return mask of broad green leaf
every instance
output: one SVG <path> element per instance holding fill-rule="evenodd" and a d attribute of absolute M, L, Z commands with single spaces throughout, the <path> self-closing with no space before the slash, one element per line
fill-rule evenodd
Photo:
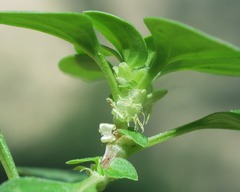
<path fill-rule="evenodd" d="M 93 28 L 92 22 L 89 17 L 78 13 L 46 13 L 22 12 L 0 12 L 0 24 L 4 24 L 21 27 L 28 28 L 40 31 L 59 37 L 72 43 L 78 50 L 81 49 L 83 53 L 89 56 L 95 60 L 103 72 L 106 79 L 109 85 L 114 99 L 118 98 L 117 97 L 118 89 L 112 70 L 103 54 L 100 49 L 100 46 Z"/>
<path fill-rule="evenodd" d="M 159 134 L 155 136 L 149 138 L 149 143 L 148 147 L 157 144 L 175 137 L 192 131 L 206 129 L 220 129 L 235 130 L 239 130 L 240 132 L 240 114 L 235 112 L 218 112 L 209 115 L 185 125 L 179 127 Z"/>
<path fill-rule="evenodd" d="M 31 176 L 43 178 L 51 180 L 55 180 L 69 182 L 73 182 L 80 181 L 86 178 L 87 177 L 85 174 L 74 171 L 57 169 L 50 168 L 46 168 L 28 167 L 17 167 L 18 171 L 21 176 Z"/>
<path fill-rule="evenodd" d="M 17 179 L 13 179 L 6 182 L 1 185 L 0 186 L 0 191 L 3 192 L 93 192 L 102 191 L 105 187 L 107 182 L 106 181 L 104 177 L 97 175 L 93 175 L 95 176 L 91 176 L 84 180 L 80 182 L 74 183 L 61 182 L 32 177 L 25 177 Z"/>
<path fill-rule="evenodd" d="M 67 161 L 66 164 L 72 165 L 79 164 L 87 162 L 93 162 L 98 163 L 99 161 L 102 157 L 100 156 L 96 156 L 98 157 L 91 157 L 87 158 L 75 159 Z"/>
<path fill-rule="evenodd" d="M 188 26 L 172 21 L 166 19 L 156 18 L 147 18 L 144 20 L 151 33 L 155 44 L 156 50 L 156 57 L 154 61 L 154 65 L 152 66 L 151 73 L 157 75 L 161 71 L 161 75 L 176 71 L 183 70 L 191 70 L 219 75 L 223 75 L 240 76 L 240 49 L 233 46 L 225 42 L 219 40 L 197 30 Z"/>
<path fill-rule="evenodd" d="M 65 73 L 79 78 L 83 80 L 90 81 L 94 81 L 104 79 L 104 76 L 100 68 L 96 62 L 90 57 L 88 55 L 78 54 L 76 55 L 74 55 L 68 56 L 62 59 L 59 63 L 59 68 Z"/>
<path fill-rule="evenodd" d="M 148 144 L 148 138 L 142 134 L 136 131 L 132 131 L 125 129 L 118 129 L 118 132 L 129 137 L 137 144 L 143 147 L 146 147 Z"/>
<path fill-rule="evenodd" d="M 79 184 L 68 183 L 43 179 L 31 177 L 24 177 L 26 178 L 13 179 L 6 182 L 1 185 L 0 186 L 0 191 L 3 192 L 78 192 L 79 190 Z"/>
<path fill-rule="evenodd" d="M 4 24 L 8 25 L 15 26 L 32 29 L 44 32 L 58 37 L 70 42 L 71 43 L 78 46 L 85 53 L 93 57 L 97 55 L 98 49 L 98 42 L 95 33 L 93 29 L 92 22 L 85 16 L 81 14 L 77 13 L 55 13 L 33 12 L 0 12 L 0 24 Z"/>
<path fill-rule="evenodd" d="M 104 171 L 105 175 L 111 178 L 116 179 L 128 179 L 137 181 L 138 180 L 138 176 L 136 171 L 134 167 L 130 162 L 125 159 L 121 158 L 114 158 L 110 164 L 109 168 L 105 170 Z"/>
<path fill-rule="evenodd" d="M 113 44 L 121 55 L 124 60 L 131 68 L 144 66 L 147 59 L 147 51 L 145 43 L 142 37 L 139 33 L 132 25 L 125 21 L 115 16 L 106 13 L 95 11 L 87 11 L 82 14 L 89 16 L 92 20 L 95 27 Z"/>

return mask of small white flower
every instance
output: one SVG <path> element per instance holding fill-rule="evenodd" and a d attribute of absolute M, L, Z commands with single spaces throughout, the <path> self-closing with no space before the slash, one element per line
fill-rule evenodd
<path fill-rule="evenodd" d="M 113 133 L 116 129 L 116 126 L 114 124 L 102 123 L 99 126 L 99 131 L 102 136 L 101 138 L 101 142 L 103 143 L 107 143 L 112 142 L 116 140 L 116 138 Z"/>

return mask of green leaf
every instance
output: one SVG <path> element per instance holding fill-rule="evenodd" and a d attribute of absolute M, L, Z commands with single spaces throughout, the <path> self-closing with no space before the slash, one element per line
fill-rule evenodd
<path fill-rule="evenodd" d="M 152 66 L 151 73 L 156 76 L 161 70 L 161 75 L 181 70 L 191 70 L 208 73 L 220 75 L 240 76 L 240 49 L 233 46 L 225 42 L 219 40 L 197 30 L 188 26 L 172 21 L 166 19 L 154 18 L 147 18 L 144 20 L 151 33 L 155 44 L 156 50 L 156 57 Z"/>
<path fill-rule="evenodd" d="M 151 105 L 156 102 L 158 101 L 165 96 L 168 92 L 169 91 L 165 89 L 162 89 L 154 91 L 152 93 L 148 94 L 148 102 L 147 100 L 146 105 Z"/>
<path fill-rule="evenodd" d="M 78 159 L 71 160 L 66 162 L 66 164 L 73 165 L 89 162 L 93 162 L 96 164 L 92 164 L 91 163 L 90 168 L 89 168 L 85 166 L 78 166 L 74 168 L 74 170 L 78 170 L 80 171 L 84 170 L 91 174 L 94 172 L 92 171 L 97 172 L 101 175 L 103 175 L 102 166 L 100 164 L 100 160 L 103 158 L 100 156 L 96 156 L 98 157 L 94 157 Z"/>
<path fill-rule="evenodd" d="M 112 56 L 119 60 L 121 62 L 123 61 L 121 57 L 121 55 L 119 55 L 119 53 L 113 49 L 109 47 L 104 45 L 100 45 L 100 50 L 105 57 L 110 57 Z M 77 53 L 83 55 L 81 54 L 85 54 L 82 49 L 77 47 L 76 45 L 75 48 L 75 49 Z"/>
<path fill-rule="evenodd" d="M 148 144 L 148 138 L 142 134 L 138 132 L 134 131 L 132 131 L 125 129 L 118 129 L 118 132 L 129 137 L 137 144 L 143 147 L 146 147 Z"/>
<path fill-rule="evenodd" d="M 139 33 L 132 25 L 125 21 L 117 17 L 110 14 L 96 11 L 87 11 L 82 14 L 89 16 L 92 20 L 95 27 L 114 45 L 121 55 L 124 60 L 131 68 L 144 66 L 147 59 L 147 51 L 145 43 L 142 37 Z"/>
<path fill-rule="evenodd" d="M 197 130 L 210 129 L 220 129 L 235 130 L 239 130 L 240 132 L 240 115 L 239 113 L 231 112 L 217 112 L 219 113 L 214 113 L 197 120 L 185 125 L 179 127 L 159 134 L 149 138 L 149 143 L 148 147 L 160 143 L 164 141 L 186 133 Z"/>
<path fill-rule="evenodd" d="M 235 110 L 230 110 L 230 112 L 240 114 L 240 109 L 233 109 Z"/>
<path fill-rule="evenodd" d="M 81 14 L 77 13 L 59 13 L 25 12 L 0 12 L 0 23 L 3 24 L 15 26 L 32 29 L 40 31 L 56 36 L 65 40 L 79 47 L 85 53 L 93 57 L 97 55 L 99 45 L 93 28 L 92 23 L 87 17 Z"/>
<path fill-rule="evenodd" d="M 3 192 L 77 192 L 79 188 L 79 184 L 68 183 L 43 179 L 38 178 L 24 177 L 26 178 L 13 179 L 8 181 L 4 183 L 0 186 L 0 191 Z"/>
<path fill-rule="evenodd" d="M 59 37 L 72 43 L 78 50 L 82 50 L 81 52 L 91 57 L 96 61 L 103 72 L 106 79 L 109 85 L 114 99 L 118 98 L 117 97 L 118 91 L 117 81 L 116 83 L 112 70 L 100 49 L 100 46 L 93 28 L 92 22 L 89 17 L 78 13 L 51 13 L 17 12 L 0 12 L 0 24 L 4 24 L 28 28 L 44 32 Z"/>
<path fill-rule="evenodd" d="M 87 55 L 79 54 L 75 55 L 68 56 L 62 59 L 59 63 L 59 68 L 65 73 L 79 78 L 86 81 L 93 81 L 100 80 L 104 79 L 104 76 L 99 66 L 98 65 L 92 58 Z"/>
<path fill-rule="evenodd" d="M 69 182 L 73 182 L 80 181 L 86 178 L 87 176 L 84 174 L 75 171 L 56 169 L 51 168 L 46 168 L 28 167 L 19 167 L 17 168 L 20 175 L 25 176 L 31 176 L 43 178 L 51 180 L 55 180 Z"/>
<path fill-rule="evenodd" d="M 72 165 L 79 164 L 87 162 L 93 162 L 98 163 L 99 161 L 102 157 L 100 156 L 96 156 L 98 157 L 91 157 L 87 158 L 75 159 L 67 161 L 66 164 Z"/>
<path fill-rule="evenodd" d="M 15 179 L 10 180 L 0 185 L 0 191 L 3 192 L 96 192 L 101 191 L 105 188 L 107 183 L 106 178 L 98 175 L 93 175 L 95 176 L 91 176 L 84 180 L 80 182 L 74 183 L 61 182 L 32 177 L 26 177 Z"/>
<path fill-rule="evenodd" d="M 128 179 L 137 181 L 138 180 L 138 176 L 136 171 L 134 167 L 130 162 L 125 159 L 121 158 L 114 158 L 110 164 L 109 168 L 105 170 L 104 171 L 105 175 L 111 178 L 116 179 Z"/>
<path fill-rule="evenodd" d="M 103 45 L 101 45 L 100 49 L 104 55 L 106 57 L 110 56 L 114 56 L 116 58 L 121 62 L 124 60 L 122 59 L 120 54 L 118 52 L 111 48 L 107 46 Z"/>
<path fill-rule="evenodd" d="M 148 36 L 144 38 L 147 48 L 148 52 L 148 59 L 146 63 L 147 65 L 151 65 L 151 64 L 154 60 L 154 58 L 156 54 L 156 50 L 154 41 L 152 37 L 152 35 Z"/>

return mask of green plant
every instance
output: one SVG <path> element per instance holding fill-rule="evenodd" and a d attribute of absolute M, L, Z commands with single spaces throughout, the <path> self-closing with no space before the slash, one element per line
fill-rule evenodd
<path fill-rule="evenodd" d="M 95 11 L 87 11 L 83 13 L 54 13 L 20 12 L 0 12 L 0 23 L 15 26 L 33 29 L 54 35 L 71 43 L 75 47 L 76 53 L 62 59 L 59 64 L 60 69 L 66 73 L 87 81 L 95 81 L 105 79 L 110 87 L 111 95 L 107 100 L 112 109 L 113 124 L 104 123 L 100 124 L 99 131 L 101 135 L 101 141 L 106 144 L 105 154 L 102 156 L 71 160 L 66 164 L 76 165 L 75 170 L 84 171 L 89 176 L 77 182 L 61 182 L 48 179 L 42 179 L 34 177 L 19 177 L 10 153 L 2 135 L 0 139 L 1 143 L 0 159 L 8 176 L 9 180 L 0 187 L 1 191 L 11 192 L 15 190 L 20 192 L 41 191 L 72 191 L 103 191 L 109 182 L 119 179 L 139 180 L 134 166 L 126 159 L 132 154 L 180 135 L 193 131 L 203 129 L 223 129 L 240 130 L 240 110 L 234 110 L 226 112 L 217 112 L 180 127 L 166 131 L 150 137 L 144 135 L 145 126 L 150 116 L 152 107 L 155 103 L 167 94 L 167 90 L 154 87 L 153 83 L 163 76 L 181 70 L 190 70 L 219 75 L 240 76 L 240 49 L 205 34 L 188 26 L 162 18 L 146 18 L 144 21 L 151 34 L 145 38 L 129 23 L 117 17 L 106 13 Z M 97 30 L 111 43 L 113 48 L 100 43 L 96 35 Z M 43 175 L 53 174 L 54 170 L 40 170 Z M 69 174 L 61 172 L 63 178 L 69 178 Z M 110 57 L 116 58 L 117 63 L 111 63 Z M 87 162 L 92 162 L 90 167 L 82 165 Z"/>

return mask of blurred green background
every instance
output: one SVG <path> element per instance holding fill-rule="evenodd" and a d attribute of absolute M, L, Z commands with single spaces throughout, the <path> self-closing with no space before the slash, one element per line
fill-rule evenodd
<path fill-rule="evenodd" d="M 109 95 L 108 87 L 104 81 L 90 84 L 67 76 L 60 72 L 57 66 L 58 61 L 63 57 L 74 52 L 71 45 L 57 38 L 35 31 L 0 25 L 0 128 L 4 134 L 18 166 L 37 166 L 61 168 L 71 168 L 63 163 L 70 159 L 100 155 L 104 153 L 104 147 L 100 142 L 100 136 L 98 132 L 98 125 L 102 122 L 111 123 L 110 108 L 105 100 Z M 106 191 L 123 192 L 133 191 L 196 192 L 213 192 L 240 191 L 240 150 L 240 132 L 220 130 L 206 130 L 188 134 L 164 143 L 134 155 L 130 159 L 137 169 L 139 174 L 139 182 L 133 182 L 124 180 L 113 183 Z M 114 0 L 61 0 L 55 1 L 43 0 L 39 1 L 31 0 L 0 1 L 0 10 L 55 11 L 73 11 L 96 10 L 105 11 L 121 17 L 134 24 L 146 36 L 148 32 L 141 19 L 148 16 L 165 17 L 177 20 L 193 26 L 210 34 L 240 46 L 240 11 L 240 1 L 236 0 Z M 145 132 L 149 136 L 194 120 L 213 112 L 240 108 L 240 78 L 214 76 L 189 71 L 170 74 L 158 81 L 157 86 L 169 89 L 169 94 L 158 103 L 154 110 Z M 0 177 L 4 178 L 1 167 Z"/>

